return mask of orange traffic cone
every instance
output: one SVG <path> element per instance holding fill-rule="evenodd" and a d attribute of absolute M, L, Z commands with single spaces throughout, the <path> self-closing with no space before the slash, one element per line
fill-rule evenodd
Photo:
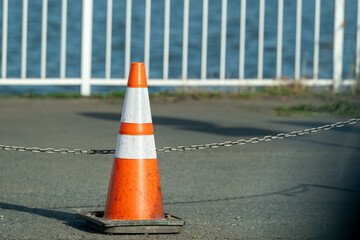
<path fill-rule="evenodd" d="M 104 218 L 109 219 L 134 220 L 152 220 L 165 219 L 164 215 L 155 145 L 148 93 L 147 84 L 145 73 L 145 68 L 143 63 L 132 63 L 124 103 L 116 149 L 105 210 Z"/>
<path fill-rule="evenodd" d="M 77 215 L 81 218 L 85 220 L 89 226 L 104 233 L 179 233 L 186 222 L 177 217 L 164 213 L 155 145 L 145 70 L 144 63 L 132 63 L 130 71 L 123 109 L 115 154 L 105 209 L 105 212 L 91 212 Z"/>

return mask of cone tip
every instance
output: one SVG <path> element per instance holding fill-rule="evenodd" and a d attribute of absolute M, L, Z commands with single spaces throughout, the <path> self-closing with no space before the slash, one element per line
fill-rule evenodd
<path fill-rule="evenodd" d="M 132 64 L 131 62 L 131 67 L 128 80 L 128 87 L 141 88 L 146 88 L 147 86 L 147 82 L 146 78 L 145 67 L 144 63 L 140 62 L 133 62 Z"/>

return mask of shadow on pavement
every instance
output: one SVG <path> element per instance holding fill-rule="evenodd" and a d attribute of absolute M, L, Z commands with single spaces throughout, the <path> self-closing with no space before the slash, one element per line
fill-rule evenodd
<path fill-rule="evenodd" d="M 354 199 L 359 199 L 360 190 L 349 189 L 337 187 L 315 184 L 299 184 L 299 185 L 279 191 L 267 193 L 227 198 L 199 200 L 195 201 L 172 202 L 164 203 L 164 205 L 187 204 L 205 203 L 225 201 L 246 199 L 269 196 L 273 195 L 294 196 L 308 191 L 312 188 L 331 190 L 355 194 Z M 12 210 L 17 211 L 24 212 L 58 220 L 63 221 L 69 226 L 88 233 L 98 233 L 86 227 L 82 222 L 82 221 L 76 218 L 75 214 L 54 210 L 27 207 L 8 203 L 0 202 L 0 209 Z M 360 218 L 359 209 L 352 208 L 353 203 L 349 203 L 350 206 L 345 206 L 344 210 L 348 212 L 343 213 L 342 219 L 338 219 L 339 225 L 335 232 L 342 236 L 351 236 L 351 239 L 358 239 L 359 233 L 356 224 Z M 353 212 L 349 213 L 347 207 L 352 209 Z"/>
<path fill-rule="evenodd" d="M 166 205 L 185 204 L 194 204 L 199 203 L 203 205 L 208 203 L 215 202 L 225 201 L 246 199 L 269 196 L 273 195 L 294 196 L 307 192 L 312 188 L 316 188 L 316 190 L 322 189 L 334 191 L 339 191 L 341 195 L 345 193 L 351 194 L 351 196 L 343 197 L 343 201 L 335 204 L 339 204 L 338 209 L 339 213 L 335 216 L 337 217 L 331 220 L 336 223 L 336 227 L 328 231 L 329 237 L 324 239 L 360 239 L 360 229 L 359 231 L 360 213 L 359 203 L 360 197 L 360 190 L 356 190 L 336 187 L 323 185 L 313 184 L 299 184 L 299 185 L 286 189 L 279 191 L 261 194 L 257 194 L 253 195 L 228 198 L 212 199 L 193 201 L 173 202 L 165 203 Z"/>
<path fill-rule="evenodd" d="M 212 123 L 203 121 L 188 119 L 171 117 L 157 116 L 152 117 L 154 125 L 167 125 L 172 126 L 177 129 L 215 134 L 219 135 L 232 136 L 257 136 L 274 135 L 279 133 L 271 130 L 249 127 L 225 127 Z M 84 116 L 96 118 L 109 120 L 120 121 L 120 114 L 110 113 L 98 113 L 87 112 L 79 114 Z"/>
<path fill-rule="evenodd" d="M 54 219 L 65 222 L 65 224 L 69 226 L 77 229 L 83 231 L 91 233 L 97 233 L 86 227 L 82 220 L 78 219 L 77 220 L 76 214 L 70 213 L 54 210 L 43 209 L 37 208 L 33 208 L 19 205 L 8 203 L 0 202 L 0 209 L 11 210 L 17 211 L 24 212 L 41 216 Z"/>
<path fill-rule="evenodd" d="M 343 188 L 329 186 L 314 184 L 299 184 L 299 185 L 286 189 L 279 191 L 267 193 L 251 195 L 247 196 L 243 196 L 227 198 L 216 199 L 212 199 L 200 200 L 193 201 L 173 202 L 169 202 L 164 204 L 167 205 L 185 204 L 200 203 L 204 203 L 217 202 L 235 200 L 248 199 L 253 198 L 270 196 L 274 195 L 293 196 L 309 191 L 310 188 L 316 188 L 332 190 L 339 191 L 356 194 L 360 194 L 360 190 L 347 189 Z"/>
<path fill-rule="evenodd" d="M 344 148 L 349 149 L 356 151 L 360 151 L 360 144 L 358 147 L 345 145 L 344 144 L 332 143 L 320 141 L 313 140 L 307 139 L 296 138 L 297 141 L 300 141 L 308 143 L 319 144 L 324 145 L 328 148 L 326 149 L 333 149 L 332 147 Z M 357 143 L 353 144 L 356 145 L 356 144 Z"/>

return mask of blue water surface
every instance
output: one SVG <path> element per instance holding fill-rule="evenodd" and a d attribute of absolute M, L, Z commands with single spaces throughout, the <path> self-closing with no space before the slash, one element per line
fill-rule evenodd
<path fill-rule="evenodd" d="M 81 34 L 81 24 L 82 0 L 70 0 L 68 4 L 67 49 L 66 56 L 66 78 L 80 78 Z M 21 65 L 22 0 L 9 0 L 9 9 L 7 78 L 20 78 Z M 29 5 L 28 17 L 27 78 L 40 78 L 42 0 L 30 0 Z M 60 41 L 61 19 L 61 0 L 48 0 L 48 6 L 47 65 L 46 69 L 48 78 L 58 78 L 60 74 Z M 321 1 L 320 48 L 320 55 L 319 78 L 332 78 L 332 62 L 333 52 L 334 4 L 333 0 Z M 152 0 L 150 56 L 150 67 L 149 74 L 150 78 L 162 78 L 163 70 L 164 0 Z M 94 0 L 93 38 L 92 61 L 92 78 L 105 78 L 106 1 L 102 0 Z M 240 0 L 228 0 L 226 60 L 226 78 L 238 78 L 240 25 Z M 111 73 L 112 78 L 124 78 L 125 19 L 126 0 L 113 0 L 112 56 Z M 172 0 L 171 4 L 170 35 L 169 78 L 178 80 L 181 76 L 182 66 L 183 1 L 184 0 Z M 202 0 L 190 0 L 188 78 L 200 78 L 202 23 Z M 219 78 L 220 50 L 221 0 L 209 0 L 207 78 Z M 245 78 L 257 78 L 259 1 L 247 1 L 245 63 Z M 267 0 L 265 10 L 264 71 L 263 78 L 274 78 L 276 69 L 277 19 L 278 0 Z M 313 71 L 314 19 L 315 1 L 309 0 L 304 0 L 302 15 L 301 60 L 301 76 L 311 78 Z M 295 33 L 296 15 L 296 0 L 284 0 L 284 23 L 282 71 L 283 77 L 294 78 Z M 357 4 L 357 0 L 346 0 L 345 8 L 343 78 L 354 78 L 355 60 Z M 131 61 L 143 61 L 144 54 L 145 0 L 133 0 L 132 7 Z M 35 93 L 58 92 L 78 92 L 80 87 L 62 86 L 0 86 L 0 94 L 15 94 L 27 92 Z M 92 87 L 92 92 L 99 92 L 106 93 L 119 87 Z M 2 35 L 2 0 L 0 0 L 0 32 Z M 158 90 L 163 88 L 153 88 Z"/>

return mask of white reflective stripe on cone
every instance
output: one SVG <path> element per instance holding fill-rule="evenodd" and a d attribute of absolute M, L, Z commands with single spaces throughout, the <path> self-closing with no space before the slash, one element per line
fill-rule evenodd
<path fill-rule="evenodd" d="M 128 87 L 126 91 L 122 115 L 121 118 L 121 122 L 134 123 L 150 123 L 152 122 L 151 115 L 149 99 L 148 93 L 148 89 L 146 88 L 134 88 Z"/>
<path fill-rule="evenodd" d="M 115 154 L 115 158 L 130 159 L 152 159 L 156 158 L 156 153 L 154 135 L 137 135 L 139 136 L 118 134 L 117 144 Z"/>

